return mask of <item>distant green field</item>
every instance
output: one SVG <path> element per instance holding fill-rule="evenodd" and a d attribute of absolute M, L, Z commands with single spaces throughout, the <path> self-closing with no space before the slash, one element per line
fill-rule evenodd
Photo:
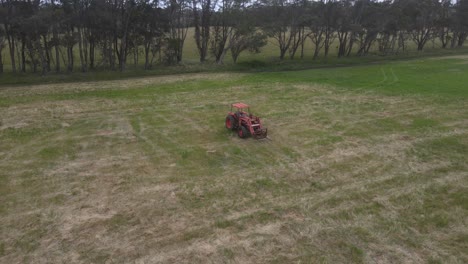
<path fill-rule="evenodd" d="M 468 163 L 468 56 L 460 55 L 362 66 L 280 72 L 185 74 L 106 81 L 7 87 L 0 88 L 0 263 L 62 262 L 110 263 L 468 263 Z M 230 103 L 239 101 L 248 103 L 269 129 L 270 140 L 239 139 L 235 133 L 224 128 L 224 119 Z"/>

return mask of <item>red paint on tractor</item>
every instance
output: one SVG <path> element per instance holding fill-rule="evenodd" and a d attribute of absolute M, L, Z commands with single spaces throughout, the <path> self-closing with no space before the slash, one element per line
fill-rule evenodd
<path fill-rule="evenodd" d="M 267 138 L 267 128 L 264 128 L 261 121 L 259 117 L 254 115 L 250 113 L 249 105 L 242 103 L 235 103 L 231 105 L 231 110 L 226 117 L 225 124 L 226 128 L 232 130 L 237 130 L 239 138 L 246 138 L 251 136 L 257 139 Z M 234 107 L 235 111 L 232 111 Z"/>

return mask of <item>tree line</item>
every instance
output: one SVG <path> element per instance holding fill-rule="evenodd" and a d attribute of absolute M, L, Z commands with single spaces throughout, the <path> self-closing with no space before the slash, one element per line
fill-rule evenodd
<path fill-rule="evenodd" d="M 374 49 L 380 54 L 394 54 L 408 49 L 408 43 L 413 43 L 417 50 L 422 51 L 430 41 L 442 48 L 455 48 L 463 45 L 468 35 L 468 0 L 459 0 L 455 2 L 448 0 L 323 0 L 319 1 L 297 0 L 95 0 L 0 0 L 0 73 L 4 72 L 4 62 L 8 57 L 12 72 L 71 72 L 78 68 L 83 72 L 99 68 L 124 71 L 128 64 L 138 65 L 139 60 L 144 60 L 144 69 L 151 69 L 156 63 L 177 64 L 183 60 L 183 47 L 188 36 L 194 38 L 200 61 L 204 62 L 210 57 L 221 65 L 229 54 L 235 63 L 243 51 L 258 52 L 270 39 L 278 48 L 279 59 L 304 57 L 306 42 L 312 43 L 310 51 L 314 59 L 320 56 L 328 56 L 332 45 L 338 45 L 337 57 L 354 55 L 364 56 Z M 193 36 L 187 35 L 193 31 Z"/>

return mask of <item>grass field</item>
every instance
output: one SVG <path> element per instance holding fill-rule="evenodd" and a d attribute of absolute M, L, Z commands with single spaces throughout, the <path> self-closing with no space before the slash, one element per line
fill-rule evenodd
<path fill-rule="evenodd" d="M 130 263 L 393 263 L 468 263 L 468 56 L 458 56 L 354 67 L 283 72 L 190 74 L 111 81 L 7 87 L 0 88 L 0 263 Z M 271 140 L 243 140 L 224 128 L 224 118 L 230 102 L 242 101 L 252 105 L 252 110 L 264 118 Z"/>

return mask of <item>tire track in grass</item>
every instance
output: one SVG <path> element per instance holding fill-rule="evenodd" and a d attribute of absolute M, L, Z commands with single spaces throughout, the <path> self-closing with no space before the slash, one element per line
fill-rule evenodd
<path fill-rule="evenodd" d="M 144 134 L 147 129 L 140 116 L 139 115 L 137 119 L 138 121 L 138 126 L 136 129 L 137 132 L 135 134 L 137 138 L 138 138 L 150 148 L 154 154 L 162 153 L 163 157 L 164 156 L 170 157 L 171 155 L 165 148 L 159 147 L 151 140 L 147 137 Z"/>
<path fill-rule="evenodd" d="M 355 88 L 354 90 L 360 93 L 367 94 L 371 92 L 368 88 L 374 87 L 386 82 L 388 78 L 385 71 L 383 67 L 380 67 L 380 71 L 382 75 L 383 78 L 380 81 L 366 85 Z"/>
<path fill-rule="evenodd" d="M 393 79 L 394 80 L 389 81 L 389 77 L 387 75 L 387 71 L 383 68 L 385 67 L 380 67 L 380 71 L 383 77 L 380 81 L 366 85 L 353 89 L 354 90 L 360 93 L 367 94 L 372 93 L 372 90 L 368 90 L 370 89 L 368 88 L 381 87 L 394 84 L 398 82 L 399 80 L 398 76 L 394 73 L 393 67 L 390 67 L 390 72 Z"/>
<path fill-rule="evenodd" d="M 163 132 L 156 129 L 152 129 L 145 125 L 141 118 L 139 120 L 140 131 L 138 135 L 150 148 L 154 154 L 161 153 L 160 158 L 166 158 L 170 161 L 168 166 L 176 167 L 177 163 L 190 151 L 193 146 L 187 146 L 173 139 L 177 136 L 174 130 L 179 127 L 178 123 L 171 119 L 167 119 L 164 115 L 156 114 L 152 116 L 163 121 L 167 124 L 162 127 L 169 131 L 169 135 Z M 162 162 L 158 158 L 158 163 Z"/>
<path fill-rule="evenodd" d="M 358 181 L 340 181 L 340 186 L 335 186 L 319 193 L 322 199 L 317 199 L 318 197 L 314 196 L 307 199 L 304 196 L 302 199 L 310 200 L 312 202 L 310 203 L 303 200 L 301 201 L 308 205 L 305 209 L 319 205 L 325 202 L 331 197 L 340 197 L 341 194 L 346 193 L 358 193 L 362 191 L 366 192 L 364 186 L 377 184 L 379 182 L 384 182 L 388 180 L 393 179 L 398 171 L 391 170 L 376 178 L 374 177 L 368 177 L 361 179 Z M 392 151 L 392 156 L 399 157 L 401 152 L 405 149 L 411 148 L 416 143 L 448 136 L 468 134 L 466 130 L 443 133 L 428 137 L 421 137 L 413 140 L 405 145 L 398 146 L 398 142 L 393 141 L 389 142 L 382 138 L 381 143 L 369 150 L 365 147 L 361 148 L 361 152 L 358 151 L 354 156 L 363 155 L 362 150 L 366 149 L 366 153 L 374 155 L 378 154 L 381 159 L 387 160 L 381 153 L 388 155 L 390 149 L 394 149 L 387 146 L 390 144 L 397 148 Z M 298 165 L 299 171 L 303 168 L 316 167 L 312 164 L 316 164 L 324 168 L 328 167 L 329 163 L 321 163 L 320 160 L 327 161 L 331 159 L 327 156 L 323 156 L 316 159 L 306 160 L 304 165 Z M 352 177 L 353 174 L 363 174 L 372 167 L 356 167 L 346 178 Z M 429 167 L 422 171 L 413 169 L 413 173 L 423 174 L 427 171 L 431 171 L 437 168 L 442 168 L 446 166 L 446 164 L 441 164 L 434 167 Z M 419 185 L 415 186 L 412 185 L 405 187 L 405 193 L 410 193 L 418 188 Z M 442 177 L 447 180 L 452 180 L 456 181 L 464 177 L 457 177 L 452 179 L 446 175 L 442 175 L 435 178 L 438 179 Z M 277 197 L 273 203 L 280 203 L 285 197 Z M 404 162 L 407 158 L 401 157 L 403 163 L 398 163 L 405 167 L 406 167 Z M 378 161 L 377 164 L 372 168 L 377 168 L 382 165 Z M 357 151 L 355 147 L 348 149 L 354 152 Z M 341 163 L 346 162 L 346 156 L 344 156 L 345 159 L 340 161 Z M 385 152 L 379 151 L 377 149 L 385 150 Z M 328 155 L 334 155 L 332 152 Z"/>

